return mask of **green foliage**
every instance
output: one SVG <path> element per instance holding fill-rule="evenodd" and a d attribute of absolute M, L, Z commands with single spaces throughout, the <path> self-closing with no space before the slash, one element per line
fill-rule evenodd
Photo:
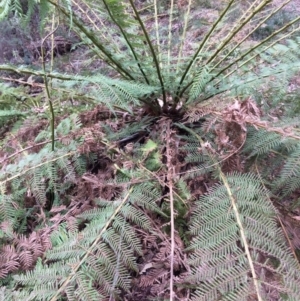
<path fill-rule="evenodd" d="M 80 2 L 44 0 L 39 2 L 28 1 L 28 10 L 24 13 L 18 0 L 1 2 L 0 20 L 12 15 L 28 22 L 38 4 L 42 26 L 52 20 L 51 31 L 55 32 L 56 16 L 70 26 L 94 55 L 87 63 L 88 68 L 77 74 L 53 71 L 53 57 L 45 56 L 41 69 L 5 64 L 0 65 L 0 70 L 9 73 L 30 75 L 44 79 L 43 94 L 30 96 L 26 87 L 16 88 L 1 83 L 0 122 L 8 127 L 1 136 L 0 211 L 0 282 L 5 300 L 118 300 L 145 297 L 145 289 L 152 295 L 145 298 L 206 300 L 269 300 L 274 296 L 279 300 L 297 301 L 300 285 L 296 246 L 287 247 L 284 237 L 276 222 L 278 209 L 285 205 L 277 199 L 290 199 L 290 208 L 295 208 L 297 192 L 300 186 L 298 121 L 295 111 L 299 106 L 298 90 L 291 91 L 290 85 L 299 68 L 299 17 L 284 15 L 286 19 L 267 32 L 264 24 L 272 25 L 283 5 L 271 6 L 273 1 L 262 0 L 249 3 L 231 0 L 222 2 L 212 16 L 197 7 L 212 5 L 205 1 L 127 1 L 108 0 Z M 12 129 L 9 121 L 17 119 L 18 123 Z M 258 34 L 263 37 L 254 41 L 249 38 Z M 91 60 L 97 68 L 88 65 Z M 283 102 L 282 111 L 277 107 Z"/>
<path fill-rule="evenodd" d="M 285 246 L 284 237 L 278 229 L 274 219 L 274 209 L 269 200 L 268 191 L 261 186 L 259 179 L 252 175 L 233 174 L 227 178 L 230 190 L 224 185 L 219 185 L 215 187 L 206 195 L 201 198 L 197 204 L 197 208 L 193 214 L 190 230 L 194 238 L 188 250 L 195 250 L 190 259 L 190 263 L 192 267 L 192 276 L 188 279 L 197 286 L 194 296 L 191 300 L 212 300 L 216 299 L 223 300 L 246 300 L 250 292 L 254 292 L 261 300 L 265 300 L 272 289 L 288 300 L 297 300 L 299 293 L 297 287 L 299 287 L 297 276 L 299 273 L 299 269 L 294 259 L 290 256 L 288 248 Z M 277 274 L 281 284 L 274 288 L 267 278 L 267 270 Z M 262 253 L 271 255 L 272 260 L 263 257 Z M 265 280 L 256 284 L 255 280 L 264 278 Z M 248 248 L 250 253 L 245 252 Z M 247 241 L 248 246 L 243 243 Z M 237 221 L 241 219 L 241 224 Z M 231 191 L 232 195 L 227 192 Z"/>
<path fill-rule="evenodd" d="M 244 96 L 249 95 L 270 76 L 282 78 L 282 73 L 291 75 L 298 67 L 296 63 L 297 56 L 289 57 L 289 61 L 276 69 L 273 68 L 282 52 L 292 54 L 291 48 L 298 49 L 293 46 L 280 43 L 281 39 L 280 35 L 284 29 L 289 29 L 299 21 L 299 17 L 294 18 L 248 49 L 243 46 L 246 39 L 237 35 L 262 13 L 262 18 L 269 19 L 276 15 L 277 9 L 266 13 L 264 9 L 268 7 L 270 1 L 261 1 L 255 5 L 255 9 L 246 8 L 243 18 L 237 18 L 234 23 L 230 21 L 231 11 L 236 9 L 237 4 L 230 1 L 222 7 L 223 11 L 211 26 L 203 26 L 206 33 L 202 35 L 200 41 L 194 41 L 187 46 L 193 48 L 186 53 L 188 37 L 192 30 L 189 23 L 195 16 L 196 11 L 191 3 L 187 3 L 185 18 L 177 20 L 181 11 L 176 5 L 171 5 L 167 22 L 160 22 L 156 9 L 152 13 L 154 24 L 152 30 L 144 14 L 137 13 L 141 7 L 132 1 L 122 1 L 120 6 L 119 1 L 103 1 L 96 9 L 102 12 L 106 11 L 106 22 L 99 28 L 90 18 L 89 25 L 84 18 L 72 12 L 68 1 L 58 3 L 50 0 L 42 2 L 41 11 L 45 13 L 44 4 L 51 4 L 59 11 L 69 19 L 73 27 L 95 52 L 97 56 L 117 72 L 125 79 L 134 81 L 133 85 L 129 87 L 130 83 L 119 80 L 112 83 L 110 79 L 102 77 L 101 86 L 95 82 L 95 78 L 90 79 L 90 91 L 97 94 L 105 102 L 111 98 L 118 106 L 129 107 L 128 103 L 137 98 L 141 101 L 151 106 L 154 112 L 165 111 L 173 112 L 180 102 L 184 105 L 206 100 L 216 95 L 230 91 L 236 96 Z M 179 22 L 182 30 L 171 31 L 169 27 Z M 264 23 L 260 22 L 247 36 L 261 28 Z M 224 34 L 224 40 L 218 45 L 218 36 Z M 88 16 L 95 3 L 85 9 Z M 163 105 L 161 108 L 157 99 L 161 94 Z M 86 83 L 78 77 L 73 79 L 82 83 L 86 88 Z M 146 90 L 144 96 L 139 93 L 139 87 Z M 161 36 L 167 36 L 166 42 L 161 41 Z M 298 29 L 291 29 L 288 34 L 293 34 Z M 257 59 L 261 60 L 257 69 Z M 167 101 L 167 95 L 171 95 L 171 99 Z M 274 38 L 277 43 L 273 44 Z"/>

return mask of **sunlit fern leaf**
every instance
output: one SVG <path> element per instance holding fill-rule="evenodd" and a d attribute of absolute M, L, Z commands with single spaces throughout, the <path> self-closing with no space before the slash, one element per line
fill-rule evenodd
<path fill-rule="evenodd" d="M 299 270 L 296 260 L 292 258 L 285 242 L 283 235 L 276 225 L 274 208 L 270 202 L 267 191 L 260 185 L 260 181 L 253 175 L 246 175 L 234 174 L 227 177 L 229 188 L 219 184 L 197 202 L 197 207 L 193 214 L 190 232 L 194 238 L 188 250 L 192 252 L 190 258 L 190 264 L 192 268 L 192 275 L 188 278 L 190 282 L 195 283 L 196 288 L 191 300 L 237 300 L 235 301 L 246 300 L 252 296 L 261 300 L 265 300 L 271 291 L 289 300 L 296 301 L 300 293 Z M 247 256 L 244 243 L 245 239 L 250 252 Z M 241 220 L 240 226 L 237 219 Z M 233 194 L 228 195 L 229 191 Z"/>

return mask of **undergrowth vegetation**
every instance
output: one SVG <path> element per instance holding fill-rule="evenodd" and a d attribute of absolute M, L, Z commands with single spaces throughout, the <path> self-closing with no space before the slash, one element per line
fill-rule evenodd
<path fill-rule="evenodd" d="M 0 66 L 0 171 L 0 300 L 98 300 L 219 300 L 254 301 L 281 300 L 298 301 L 300 294 L 300 226 L 299 193 L 300 189 L 299 78 L 299 15 L 292 12 L 294 1 L 257 0 L 253 1 L 169 1 L 115 0 L 91 1 L 50 0 L 32 1 L 4 0 L 0 7 L 1 22 L 12 22 L 21 32 L 39 14 L 41 40 L 23 44 L 22 51 L 14 50 Z M 69 31 L 78 37 L 71 41 L 56 33 Z"/>

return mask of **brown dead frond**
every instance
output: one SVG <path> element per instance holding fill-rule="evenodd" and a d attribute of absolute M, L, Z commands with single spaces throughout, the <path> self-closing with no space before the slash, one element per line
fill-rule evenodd
<path fill-rule="evenodd" d="M 19 270 L 29 270 L 33 268 L 38 258 L 42 256 L 46 250 L 48 250 L 52 246 L 50 238 L 51 228 L 46 228 L 36 232 L 32 232 L 29 236 L 21 235 L 14 234 L 14 238 L 10 244 L 3 246 L 0 252 L 0 278 L 4 278 L 10 273 L 15 272 Z"/>

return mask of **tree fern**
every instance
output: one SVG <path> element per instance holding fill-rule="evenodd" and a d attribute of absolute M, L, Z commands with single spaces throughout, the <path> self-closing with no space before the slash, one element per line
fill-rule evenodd
<path fill-rule="evenodd" d="M 297 49 L 296 40 L 290 42 L 288 47 L 278 43 L 283 39 L 282 32 L 290 28 L 300 20 L 295 18 L 264 39 L 258 42 L 249 49 L 241 48 L 246 39 L 238 37 L 239 32 L 246 29 L 251 20 L 261 14 L 264 19 L 251 32 L 263 26 L 265 20 L 273 16 L 290 1 L 285 2 L 276 8 L 265 9 L 271 5 L 271 1 L 258 1 L 246 7 L 241 17 L 236 20 L 231 27 L 223 26 L 224 22 L 229 20 L 236 5 L 232 0 L 223 6 L 223 11 L 194 50 L 194 55 L 182 56 L 180 60 L 173 60 L 173 56 L 185 47 L 183 37 L 187 36 L 188 20 L 194 17 L 195 12 L 191 2 L 187 5 L 183 31 L 175 34 L 168 34 L 168 41 L 161 43 L 158 39 L 163 31 L 170 33 L 170 26 L 180 13 L 175 4 L 170 11 L 168 24 L 159 26 L 158 5 L 155 1 L 154 17 L 156 21 L 156 29 L 151 30 L 143 14 L 138 14 L 137 4 L 132 1 L 124 2 L 119 6 L 113 1 L 104 1 L 99 7 L 107 12 L 112 28 L 108 34 L 107 41 L 112 40 L 117 33 L 120 38 L 113 44 L 101 41 L 96 37 L 99 33 L 105 37 L 108 28 L 104 25 L 101 29 L 94 23 L 89 23 L 70 11 L 68 2 L 60 4 L 49 1 L 53 5 L 67 17 L 71 20 L 74 27 L 90 41 L 100 52 L 101 58 L 126 78 L 155 87 L 156 92 L 162 93 L 165 110 L 167 110 L 166 93 L 171 94 L 175 104 L 188 92 L 187 102 L 199 101 L 199 96 L 203 95 L 203 88 L 215 88 L 204 92 L 204 100 L 217 94 L 226 92 L 230 90 L 236 94 L 243 95 L 251 93 L 251 89 L 245 90 L 247 82 L 254 85 L 264 78 L 285 72 L 295 70 L 296 66 L 289 63 L 285 66 L 281 63 L 281 69 L 276 71 L 273 67 L 269 72 L 264 67 L 259 71 L 251 72 L 257 58 L 261 59 L 261 67 L 264 60 L 273 65 L 280 52 L 284 51 L 286 57 L 292 58 L 293 49 Z M 96 93 L 100 92 L 103 98 L 111 97 L 117 99 L 120 91 L 117 84 L 111 88 L 97 85 Z M 223 41 L 216 47 L 216 40 L 222 32 L 225 36 Z M 92 8 L 87 6 L 85 12 L 91 22 Z M 297 27 L 289 31 L 284 37 L 288 37 L 297 31 Z M 117 56 L 123 46 L 129 50 L 120 53 L 125 59 Z M 182 75 L 178 74 L 174 77 L 174 70 L 183 70 Z M 157 106 L 155 99 L 152 95 L 153 107 Z M 111 49 L 115 46 L 119 49 L 117 53 Z M 132 36 L 138 30 L 141 34 Z M 125 99 L 130 100 L 130 92 Z M 247 67 L 242 73 L 242 66 Z M 243 88 L 243 92 L 235 87 Z M 124 101 L 119 99 L 118 105 Z M 177 39 L 182 42 L 176 44 Z M 176 105 L 172 105 L 173 111 Z M 142 55 L 143 51 L 147 55 Z M 263 55 L 268 52 L 268 56 Z"/>
<path fill-rule="evenodd" d="M 294 104 L 288 90 L 291 79 L 299 68 L 299 16 L 293 17 L 261 40 L 249 39 L 291 1 L 285 1 L 275 6 L 275 1 L 259 0 L 247 2 L 229 0 L 218 4 L 219 9 L 211 19 L 191 1 L 121 1 L 111 0 L 79 2 L 44 0 L 40 3 L 30 2 L 25 21 L 38 4 L 42 25 L 53 11 L 73 29 L 94 55 L 89 61 L 96 64 L 97 68 L 88 66 L 85 75 L 54 71 L 44 60 L 41 70 L 22 66 L 0 65 L 0 71 L 45 77 L 42 87 L 47 96 L 31 97 L 27 103 L 16 105 L 14 98 L 20 91 L 1 84 L 2 99 L 0 117 L 22 116 L 17 130 L 2 141 L 0 187 L 0 247 L 5 256 L 0 256 L 0 274 L 5 300 L 108 300 L 161 297 L 161 299 L 222 300 L 299 300 L 299 269 L 294 249 L 287 234 L 285 240 L 276 223 L 281 199 L 296 193 L 300 183 L 297 169 L 299 153 L 297 120 L 276 125 L 276 120 L 284 115 L 270 110 L 264 117 L 261 111 L 267 107 L 275 111 L 283 96 L 289 101 L 289 117 L 293 117 Z M 19 1 L 3 1 L 1 18 L 19 10 Z M 30 120 L 38 124 L 31 130 L 27 127 Z M 137 296 L 132 293 L 133 287 L 138 291 Z"/>

